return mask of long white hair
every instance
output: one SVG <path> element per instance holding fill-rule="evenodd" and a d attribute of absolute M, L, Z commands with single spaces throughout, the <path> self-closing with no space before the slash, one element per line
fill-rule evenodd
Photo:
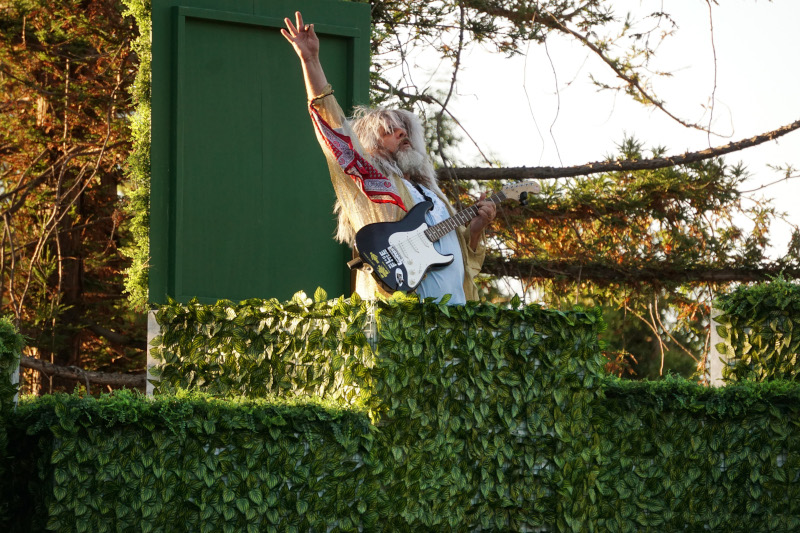
<path fill-rule="evenodd" d="M 425 148 L 424 130 L 420 119 L 413 113 L 406 110 L 379 108 L 360 106 L 355 109 L 352 122 L 352 128 L 370 158 L 371 162 L 385 175 L 393 174 L 406 177 L 434 191 L 439 191 L 435 170 Z M 419 156 L 413 158 L 414 162 L 413 169 L 402 170 L 397 160 L 387 156 L 381 144 L 382 134 L 391 133 L 397 128 L 403 128 L 406 132 L 412 148 Z"/>

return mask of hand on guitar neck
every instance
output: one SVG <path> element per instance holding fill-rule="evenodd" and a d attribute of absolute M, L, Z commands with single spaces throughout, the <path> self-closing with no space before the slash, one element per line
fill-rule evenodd
<path fill-rule="evenodd" d="M 496 205 L 491 201 L 485 200 L 486 194 L 482 193 L 477 204 L 478 208 L 476 216 L 470 222 L 469 228 L 470 232 L 469 247 L 474 250 L 478 247 L 484 229 L 493 221 L 496 216 Z"/>

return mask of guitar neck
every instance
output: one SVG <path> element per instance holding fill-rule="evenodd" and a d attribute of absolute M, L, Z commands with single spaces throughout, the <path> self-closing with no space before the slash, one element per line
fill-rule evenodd
<path fill-rule="evenodd" d="M 435 242 L 458 227 L 467 223 L 475 217 L 478 213 L 478 206 L 477 203 L 469 207 L 458 212 L 447 219 L 425 230 L 425 234 L 431 242 Z M 499 204 L 508 197 L 501 191 L 485 199 L 497 204 Z"/>

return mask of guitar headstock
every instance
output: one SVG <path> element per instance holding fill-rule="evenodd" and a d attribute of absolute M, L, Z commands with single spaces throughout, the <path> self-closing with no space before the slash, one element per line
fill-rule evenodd
<path fill-rule="evenodd" d="M 525 182 L 510 183 L 503 186 L 502 191 L 507 198 L 519 201 L 521 204 L 526 205 L 529 194 L 537 194 L 541 191 L 541 187 L 538 182 L 532 181 L 523 181 Z"/>

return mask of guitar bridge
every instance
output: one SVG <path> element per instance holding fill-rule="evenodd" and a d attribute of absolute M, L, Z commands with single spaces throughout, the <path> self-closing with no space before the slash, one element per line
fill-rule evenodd
<path fill-rule="evenodd" d="M 395 262 L 395 263 L 399 265 L 403 264 L 403 261 L 402 261 L 400 256 L 392 246 L 388 246 L 386 249 L 387 251 L 391 256 Z"/>

